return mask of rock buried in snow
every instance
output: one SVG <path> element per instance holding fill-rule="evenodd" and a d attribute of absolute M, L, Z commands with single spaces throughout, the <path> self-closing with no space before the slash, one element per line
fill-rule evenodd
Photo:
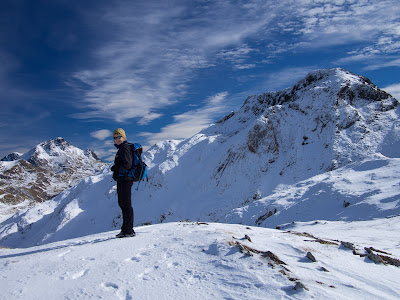
<path fill-rule="evenodd" d="M 293 288 L 295 290 L 304 290 L 309 291 L 309 289 L 302 283 L 298 281 Z"/>
<path fill-rule="evenodd" d="M 232 246 L 236 246 L 239 249 L 241 253 L 243 253 L 248 256 L 253 256 L 252 252 L 253 253 L 257 254 L 261 254 L 262 257 L 267 258 L 268 258 L 274 262 L 274 263 L 282 265 L 286 265 L 286 263 L 279 259 L 277 255 L 276 255 L 270 251 L 260 251 L 251 247 L 247 246 L 236 241 L 234 242 L 228 243 Z"/>
<path fill-rule="evenodd" d="M 246 239 L 250 242 L 252 242 L 251 238 L 246 234 L 245 236 L 245 240 Z"/>
<path fill-rule="evenodd" d="M 368 258 L 376 263 L 384 263 L 383 259 L 377 255 L 373 253 L 369 253 L 368 256 Z"/>
<path fill-rule="evenodd" d="M 353 243 L 347 242 L 341 242 L 341 245 L 343 245 L 343 247 L 350 249 L 354 251 L 356 250 L 356 249 Z"/>
<path fill-rule="evenodd" d="M 279 259 L 275 254 L 270 251 L 267 251 L 262 254 L 262 257 L 267 257 L 271 259 L 273 261 L 278 264 L 285 265 L 286 265 L 286 263 Z"/>
<path fill-rule="evenodd" d="M 313 262 L 317 262 L 316 258 L 314 256 L 311 252 L 307 252 L 306 257 L 308 258 Z"/>
<path fill-rule="evenodd" d="M 384 263 L 384 260 L 378 255 L 373 253 L 371 249 L 366 247 L 365 248 L 365 249 L 368 253 L 368 258 L 376 263 Z"/>

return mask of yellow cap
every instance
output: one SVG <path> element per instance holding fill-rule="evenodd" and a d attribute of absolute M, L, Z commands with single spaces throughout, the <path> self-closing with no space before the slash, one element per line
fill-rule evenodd
<path fill-rule="evenodd" d="M 125 138 L 126 138 L 126 134 L 124 130 L 122 128 L 118 128 L 114 131 L 113 135 L 116 136 L 120 135 L 124 137 Z"/>

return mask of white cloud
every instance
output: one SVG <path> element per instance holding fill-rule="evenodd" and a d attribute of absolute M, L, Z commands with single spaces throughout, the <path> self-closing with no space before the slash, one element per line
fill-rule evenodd
<path fill-rule="evenodd" d="M 399 25 L 398 16 L 400 13 L 400 7 L 397 0 L 371 1 L 364 0 L 358 1 L 337 2 L 329 0 L 324 1 L 302 1 L 293 5 L 293 10 L 291 14 L 283 17 L 279 23 L 283 31 L 298 32 L 298 40 L 293 39 L 293 43 L 287 43 L 286 51 L 296 51 L 300 49 L 315 49 L 319 48 L 323 49 L 340 45 L 355 45 L 355 43 L 366 43 L 371 50 L 377 48 L 383 48 L 378 42 L 381 37 L 386 35 L 390 38 L 398 39 L 397 29 Z M 297 19 L 292 18 L 297 13 Z"/>
<path fill-rule="evenodd" d="M 389 67 L 400 67 L 400 58 L 384 57 L 386 58 L 379 57 L 375 57 L 375 59 L 372 59 L 366 67 L 363 68 L 366 70 L 375 70 L 384 68 Z"/>
<path fill-rule="evenodd" d="M 246 62 L 252 52 L 259 52 L 255 49 L 253 49 L 247 45 L 241 45 L 241 46 L 234 49 L 229 49 L 220 51 L 217 55 L 218 58 L 223 60 L 232 64 L 234 69 L 240 70 L 243 69 L 250 69 L 255 67 L 257 65 L 246 63 Z"/>
<path fill-rule="evenodd" d="M 242 44 L 242 40 L 260 32 L 273 17 L 266 13 L 262 18 L 254 18 L 254 14 L 257 10 L 251 7 L 244 9 L 239 5 L 228 2 L 211 2 L 202 6 L 189 1 L 177 3 L 170 7 L 163 7 L 163 3 L 138 5 L 133 2 L 118 3 L 106 15 L 96 16 L 101 29 L 106 25 L 114 30 L 114 36 L 98 49 L 94 49 L 93 56 L 97 62 L 95 68 L 78 71 L 74 75 L 75 87 L 84 82 L 87 87 L 81 108 L 84 112 L 72 115 L 76 118 L 110 118 L 120 122 L 136 118 L 140 124 L 146 124 L 164 115 L 160 111 L 182 100 L 197 70 L 212 67 L 219 58 L 215 54 L 221 49 Z M 254 68 L 254 64 L 237 61 L 235 65 L 237 69 Z M 245 56 L 251 49 L 242 47 L 239 51 Z M 73 79 L 69 83 L 74 85 Z"/>
<path fill-rule="evenodd" d="M 215 117 L 219 118 L 223 112 L 227 110 L 227 106 L 224 102 L 229 92 L 222 92 L 207 98 L 205 102 L 206 103 L 204 107 L 200 109 L 192 110 L 182 114 L 174 116 L 174 121 L 170 124 L 162 128 L 160 132 L 156 133 L 152 133 L 144 132 L 138 135 L 147 137 L 150 146 L 160 141 L 174 139 L 181 139 L 188 138 L 214 122 Z"/>
<path fill-rule="evenodd" d="M 87 88 L 84 92 L 84 101 L 81 105 L 82 113 L 74 114 L 75 118 L 109 118 L 121 122 L 135 118 L 139 124 L 143 125 L 162 117 L 166 108 L 183 100 L 198 70 L 211 67 L 224 68 L 227 61 L 237 72 L 256 67 L 260 61 L 269 61 L 286 53 L 320 49 L 359 42 L 365 43 L 365 47 L 356 51 L 343 61 L 368 59 L 377 51 L 381 54 L 396 54 L 399 50 L 398 40 L 400 7 L 397 0 L 386 0 L 334 1 L 330 0 L 274 1 L 254 1 L 243 5 L 227 1 L 210 1 L 207 5 L 191 1 L 171 2 L 118 2 L 105 12 L 91 13 L 90 18 L 97 28 L 105 32 L 108 40 L 99 47 L 93 49 L 94 67 L 75 72 L 74 79 L 79 83 L 85 83 Z M 257 46 L 253 48 L 251 41 L 257 41 Z M 259 60 L 253 61 L 252 56 L 258 56 Z M 107 34 L 109 29 L 113 34 Z"/>
<path fill-rule="evenodd" d="M 310 66 L 306 67 L 302 67 L 286 68 L 279 71 L 270 73 L 268 77 L 264 83 L 264 88 L 265 92 L 270 91 L 276 91 L 281 90 L 285 88 L 293 86 L 297 81 L 303 78 L 311 71 L 315 70 L 317 68 L 314 66 Z"/>
<path fill-rule="evenodd" d="M 396 84 L 393 84 L 383 88 L 383 90 L 384 90 L 389 93 L 395 98 L 400 101 L 400 83 Z"/>
<path fill-rule="evenodd" d="M 102 129 L 91 133 L 90 135 L 95 138 L 100 140 L 104 140 L 113 135 L 111 131 L 106 129 Z"/>
<path fill-rule="evenodd" d="M 207 98 L 208 105 L 215 106 L 221 104 L 221 102 L 223 102 L 228 95 L 229 93 L 225 91 L 225 92 L 218 93 L 212 96 Z"/>

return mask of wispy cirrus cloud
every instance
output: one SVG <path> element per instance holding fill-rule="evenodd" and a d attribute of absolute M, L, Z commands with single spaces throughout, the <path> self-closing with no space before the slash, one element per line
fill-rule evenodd
<path fill-rule="evenodd" d="M 276 24 L 277 19 L 293 10 L 286 4 L 273 1 L 261 2 L 257 1 L 241 4 L 231 1 L 219 1 L 203 6 L 195 2 L 182 2 L 172 8 L 149 7 L 145 6 L 135 10 L 128 4 L 112 9 L 107 15 L 107 21 L 117 27 L 119 34 L 105 46 L 96 51 L 100 68 L 76 72 L 75 78 L 89 86 L 85 99 L 86 111 L 73 116 L 79 118 L 94 118 L 109 117 L 121 122 L 134 118 L 138 119 L 138 123 L 144 125 L 163 116 L 163 109 L 179 102 L 186 96 L 187 90 L 199 69 L 214 67 L 227 67 L 226 62 L 235 70 L 243 70 L 256 68 L 258 63 L 253 60 L 252 55 L 264 56 L 260 51 L 243 42 L 249 39 L 268 40 L 267 45 L 280 28 Z M 281 44 L 283 48 L 288 44 Z"/>
<path fill-rule="evenodd" d="M 400 101 L 400 83 L 396 83 L 398 84 L 393 84 L 385 87 L 382 89 L 389 93 L 395 98 L 399 101 Z"/>
<path fill-rule="evenodd" d="M 174 121 L 170 124 L 164 127 L 157 133 L 144 132 L 138 135 L 148 137 L 148 144 L 152 145 L 160 141 L 168 139 L 181 139 L 189 137 L 198 132 L 212 123 L 215 117 L 219 117 L 220 112 L 227 109 L 228 105 L 226 99 L 230 93 L 226 92 L 221 92 L 207 98 L 204 102 L 204 106 L 199 109 L 193 110 L 174 116 Z"/>
<path fill-rule="evenodd" d="M 375 54 L 384 59 L 383 55 L 398 53 L 399 49 L 398 43 L 400 35 L 400 24 L 398 16 L 400 12 L 400 7 L 396 0 L 374 1 L 341 1 L 323 0 L 319 1 L 303 1 L 293 4 L 291 13 L 282 17 L 278 24 L 280 32 L 292 34 L 293 38 L 282 41 L 274 41 L 268 45 L 271 57 L 276 57 L 288 52 L 314 51 L 318 49 L 323 50 L 332 50 L 337 46 L 345 46 L 354 49 L 336 63 L 345 63 L 355 61 L 369 63 Z"/>
<path fill-rule="evenodd" d="M 254 22 L 247 19 L 250 10 L 241 11 L 231 4 L 222 4 L 211 3 L 212 7 L 201 7 L 183 2 L 173 7 L 155 7 L 143 4 L 137 7 L 129 1 L 120 6 L 114 8 L 105 15 L 106 22 L 112 24 L 118 34 L 105 45 L 96 50 L 93 54 L 98 62 L 98 67 L 80 71 L 75 73 L 71 85 L 77 82 L 84 83 L 86 87 L 83 106 L 84 112 L 72 115 L 80 119 L 95 118 L 109 118 L 121 122 L 134 118 L 138 119 L 139 124 L 146 124 L 162 116 L 161 109 L 176 103 L 184 96 L 187 90 L 187 85 L 195 74 L 196 70 L 213 66 L 215 61 L 213 54 L 221 48 L 236 44 L 257 31 L 264 25 L 266 21 Z M 227 10 L 229 17 L 219 18 L 218 14 L 223 9 Z"/>
<path fill-rule="evenodd" d="M 233 68 L 236 69 L 250 69 L 255 67 L 257 65 L 247 63 L 246 64 L 247 60 L 252 52 L 258 52 L 258 50 L 252 48 L 247 45 L 242 45 L 234 49 L 228 49 L 220 51 L 217 55 L 218 58 L 231 64 L 232 64 Z"/>
<path fill-rule="evenodd" d="M 279 71 L 271 72 L 263 82 L 265 92 L 270 91 L 276 91 L 284 89 L 289 87 L 295 84 L 299 80 L 303 78 L 311 71 L 317 68 L 314 66 L 308 66 L 306 67 L 299 67 L 285 68 Z"/>
<path fill-rule="evenodd" d="M 356 57 L 361 60 L 369 57 L 366 52 L 372 53 L 378 50 L 382 53 L 397 53 L 397 41 L 400 30 L 398 19 L 400 9 L 396 0 L 366 1 L 321 0 L 317 2 L 311 0 L 297 1 L 288 0 L 279 2 L 273 1 L 249 1 L 244 4 L 233 1 L 216 1 L 206 2 L 188 1 L 176 2 L 172 5 L 162 2 L 147 3 L 119 2 L 108 9 L 90 15 L 91 20 L 97 24 L 99 29 L 111 28 L 114 34 L 105 34 L 109 39 L 93 50 L 92 55 L 95 61 L 92 67 L 76 72 L 70 84 L 84 83 L 82 113 L 72 115 L 79 119 L 106 118 L 122 122 L 135 118 L 139 124 L 145 125 L 163 116 L 167 107 L 179 103 L 185 98 L 192 82 L 196 77 L 199 70 L 207 68 L 230 68 L 237 71 L 257 68 L 258 64 L 270 63 L 288 52 L 315 51 L 341 45 L 350 45 L 356 43 L 364 43 L 364 49 L 355 50 L 342 60 L 342 62 Z M 292 74 L 286 73 L 287 67 L 278 74 L 274 73 L 275 78 L 266 81 L 269 86 L 282 86 L 284 81 L 289 83 L 311 68 L 295 67 Z M 257 46 L 252 45 L 256 40 Z"/>

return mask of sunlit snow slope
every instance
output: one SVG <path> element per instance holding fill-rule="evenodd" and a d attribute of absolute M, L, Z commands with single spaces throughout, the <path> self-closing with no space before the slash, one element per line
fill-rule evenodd
<path fill-rule="evenodd" d="M 400 257 L 399 240 L 391 232 L 400 230 L 400 217 L 370 221 L 348 222 L 327 222 L 323 221 L 295 224 L 283 230 L 228 224 L 182 222 L 152 225 L 135 228 L 138 234 L 135 238 L 116 239 L 112 237 L 119 231 L 108 232 L 24 249 L 0 249 L 1 274 L 0 279 L 1 299 L 200 299 L 396 299 L 400 299 L 400 287 L 398 283 L 400 268 L 387 262 L 390 257 Z M 366 254 L 365 246 L 375 255 L 380 255 L 387 260 L 383 263 L 374 263 Z M 354 247 L 355 254 L 347 247 Z"/>

